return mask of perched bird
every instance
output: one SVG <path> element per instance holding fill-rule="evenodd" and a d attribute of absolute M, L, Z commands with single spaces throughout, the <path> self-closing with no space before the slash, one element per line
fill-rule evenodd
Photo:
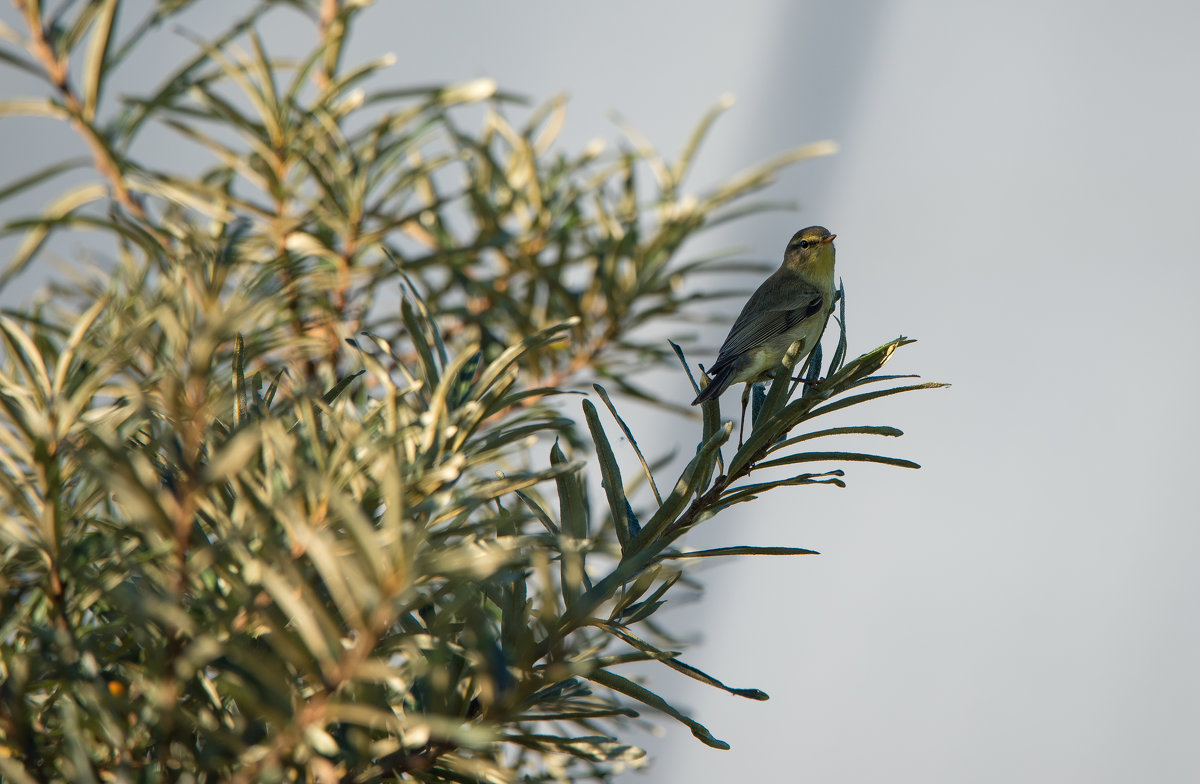
<path fill-rule="evenodd" d="M 796 366 L 803 367 L 820 340 L 833 307 L 835 294 L 834 279 L 835 250 L 832 243 L 836 236 L 823 227 L 813 226 L 798 231 L 788 243 L 782 265 L 752 294 L 731 328 L 714 363 L 706 372 L 712 380 L 696 397 L 692 406 L 716 398 L 732 384 L 746 382 L 742 400 L 743 423 L 750 390 L 754 382 L 773 375 L 782 365 L 783 357 L 793 342 L 802 341 Z"/>

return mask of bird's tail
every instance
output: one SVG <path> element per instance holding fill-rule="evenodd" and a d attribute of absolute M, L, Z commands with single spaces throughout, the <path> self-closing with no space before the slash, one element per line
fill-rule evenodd
<path fill-rule="evenodd" d="M 700 391 L 690 405 L 696 406 L 705 401 L 715 399 L 731 385 L 733 374 L 733 367 L 728 365 L 713 376 L 706 387 Z"/>

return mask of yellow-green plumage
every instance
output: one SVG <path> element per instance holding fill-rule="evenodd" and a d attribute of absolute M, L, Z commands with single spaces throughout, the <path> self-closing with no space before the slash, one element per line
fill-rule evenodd
<path fill-rule="evenodd" d="M 794 341 L 803 341 L 798 355 L 801 367 L 821 338 L 834 302 L 834 235 L 822 226 L 812 226 L 797 232 L 787 246 L 783 264 L 751 296 L 732 326 L 715 362 L 707 371 L 712 380 L 695 399 L 692 406 L 717 397 L 732 384 L 744 382 L 750 383 L 773 374 L 781 365 L 784 355 Z"/>

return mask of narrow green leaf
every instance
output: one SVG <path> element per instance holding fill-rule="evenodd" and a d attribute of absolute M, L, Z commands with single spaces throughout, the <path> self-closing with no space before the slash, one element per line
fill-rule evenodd
<path fill-rule="evenodd" d="M 401 304 L 402 317 L 407 329 L 409 338 L 420 359 L 425 382 L 432 388 L 436 388 L 441 380 L 441 375 L 426 334 L 429 323 L 419 319 L 418 312 L 406 297 Z"/>
<path fill-rule="evenodd" d="M 424 380 L 415 378 L 409 370 L 404 362 L 399 358 L 389 342 L 383 338 L 366 331 L 359 333 L 368 339 L 384 354 L 392 360 L 395 369 L 403 375 L 407 384 L 405 394 L 429 387 Z M 385 385 L 391 384 L 388 380 L 388 374 L 379 360 L 363 351 L 356 341 L 348 339 L 348 343 L 360 351 L 363 361 L 371 367 L 374 375 Z"/>
<path fill-rule="evenodd" d="M 804 385 L 803 395 L 806 396 L 816 394 L 817 385 L 820 380 L 823 358 L 823 349 L 821 343 L 818 342 L 809 358 L 807 368 L 802 382 L 795 382 L 797 385 L 803 383 Z"/>
<path fill-rule="evenodd" d="M 671 177 L 672 185 L 677 186 L 681 184 L 689 171 L 701 144 L 718 117 L 733 105 L 733 96 L 728 94 L 721 97 L 716 105 L 707 111 L 688 139 L 678 160 L 671 171 Z"/>
<path fill-rule="evenodd" d="M 806 159 L 829 155 L 837 151 L 837 145 L 830 141 L 822 141 L 800 147 L 769 160 L 737 176 L 706 195 L 697 210 L 706 213 L 754 191 L 762 189 L 774 182 L 777 174 L 785 167 Z"/>
<path fill-rule="evenodd" d="M 63 345 L 55 364 L 52 392 L 53 397 L 58 397 L 62 395 L 66 387 L 71 369 L 84 338 L 96 320 L 112 300 L 112 294 L 105 294 L 97 299 L 76 321 L 66 341 Z"/>
<path fill-rule="evenodd" d="M 7 316 L 0 316 L 0 331 L 12 349 L 8 354 L 19 363 L 31 383 L 30 388 L 35 394 L 38 404 L 48 409 L 52 395 L 53 386 L 42 352 L 29 335 L 16 321 Z"/>
<path fill-rule="evenodd" d="M 70 112 L 60 105 L 48 99 L 12 99 L 10 100 L 0 100 L 0 117 L 9 116 L 20 116 L 43 117 L 63 120 L 71 118 Z"/>
<path fill-rule="evenodd" d="M 38 220 L 27 232 L 24 238 L 0 276 L 0 289 L 4 288 L 11 279 L 22 272 L 33 257 L 40 249 L 53 229 L 70 222 L 70 217 L 75 210 L 91 202 L 105 198 L 108 193 L 107 187 L 97 183 L 72 188 L 45 208 Z"/>
<path fill-rule="evenodd" d="M 234 417 L 234 428 L 238 428 L 245 419 L 247 415 L 249 407 L 245 377 L 245 345 L 243 335 L 239 332 L 235 337 L 233 361 L 234 376 L 233 383 L 235 396 Z"/>
<path fill-rule="evenodd" d="M 673 186 L 670 169 L 654 147 L 643 134 L 619 113 L 611 111 L 610 118 L 626 136 L 636 151 L 636 158 L 632 155 L 624 156 L 626 178 L 626 192 L 632 198 L 637 194 L 632 179 L 635 173 L 635 163 L 639 160 L 649 168 L 660 190 L 669 191 Z"/>
<path fill-rule="evenodd" d="M 760 420 L 762 409 L 766 399 L 766 388 L 764 384 L 760 383 L 753 383 L 751 390 L 751 400 L 750 413 L 751 429 Z"/>
<path fill-rule="evenodd" d="M 668 399 L 662 391 L 657 391 L 637 385 L 615 368 L 597 368 L 595 375 L 608 382 L 616 385 L 621 394 L 632 399 L 643 401 L 665 412 L 672 412 L 685 417 L 690 417 L 694 415 L 696 409 L 690 406 L 690 397 L 679 399 Z M 636 346 L 624 346 L 621 348 L 641 354 L 645 354 Z M 646 356 L 646 362 L 654 362 L 653 358 Z"/>
<path fill-rule="evenodd" d="M 665 602 L 663 598 L 667 592 L 682 576 L 682 572 L 676 571 L 661 582 L 652 594 L 643 601 L 631 604 L 618 615 L 614 615 L 612 621 L 619 617 L 624 625 L 630 626 L 650 616 Z M 646 571 L 656 576 L 662 571 L 659 567 Z"/>
<path fill-rule="evenodd" d="M 887 363 L 896 350 L 900 347 L 915 342 L 902 336 L 894 340 L 877 347 L 849 362 L 837 373 L 826 379 L 825 383 L 830 389 L 839 390 L 846 388 L 853 382 L 870 375 Z"/>
<path fill-rule="evenodd" d="M 130 108 L 121 119 L 121 128 L 125 139 L 132 138 L 149 116 L 161 117 L 163 109 L 179 107 L 174 103 L 178 97 L 205 79 L 215 79 L 211 72 L 212 60 L 206 47 L 198 46 L 199 51 L 184 62 L 180 67 L 169 73 L 160 81 L 160 87 L 145 100 L 129 100 Z M 108 59 L 110 69 L 122 62 L 150 30 L 157 28 L 168 18 L 186 10 L 199 0 L 184 0 L 170 4 L 159 4 L 156 9 L 146 15 Z M 207 43 L 214 47 L 222 47 L 249 29 L 270 6 L 255 4 L 246 15 L 237 20 L 215 39 Z M 198 75 L 198 71 L 205 71 L 204 75 Z M 185 28 L 184 35 L 189 37 Z"/>
<path fill-rule="evenodd" d="M 581 540 L 570 539 L 559 541 L 560 578 L 561 590 L 565 606 L 570 608 L 586 589 L 585 555 L 581 547 Z"/>
<path fill-rule="evenodd" d="M 879 375 L 872 375 L 861 378 L 853 382 L 847 389 L 854 389 L 869 384 L 901 379 L 911 379 L 920 378 L 919 374 L 881 374 Z"/>
<path fill-rule="evenodd" d="M 842 367 L 845 359 L 847 348 L 847 342 L 845 304 L 846 300 L 844 286 L 839 278 L 837 294 L 839 313 L 835 319 L 839 327 L 839 339 L 833 356 L 830 362 L 828 374 L 832 375 L 837 373 Z"/>
<path fill-rule="evenodd" d="M 248 75 L 244 88 L 247 95 L 256 106 L 263 125 L 272 144 L 279 146 L 283 144 L 286 131 L 287 111 L 280 103 L 275 79 L 275 70 L 266 54 L 261 38 L 257 30 L 251 29 L 247 37 L 251 44 L 253 56 L 246 58 L 243 66 Z M 321 113 L 314 111 L 314 116 Z"/>
<path fill-rule="evenodd" d="M 425 299 L 418 288 L 405 271 L 401 270 L 401 274 L 407 285 L 408 292 L 415 304 L 416 309 L 422 323 L 428 326 L 429 331 L 434 339 L 434 346 L 444 367 L 448 362 L 448 354 L 442 338 L 440 330 Z"/>
<path fill-rule="evenodd" d="M 555 478 L 558 492 L 560 515 L 564 532 L 571 537 L 581 540 L 588 538 L 587 505 L 581 475 L 564 471 Z M 551 450 L 550 461 L 552 466 L 557 467 L 568 465 L 568 461 L 556 438 Z"/>
<path fill-rule="evenodd" d="M 104 80 L 108 70 L 105 65 L 105 59 L 112 37 L 114 20 L 119 0 L 102 0 L 98 16 L 93 25 L 91 38 L 81 74 L 84 100 L 82 119 L 89 124 L 94 122 Z"/>
<path fill-rule="evenodd" d="M 598 384 L 593 384 L 593 386 L 618 424 L 633 449 L 641 464 L 654 496 L 657 503 L 661 505 L 662 499 L 649 466 L 630 429 L 617 412 L 606 390 Z"/>
<path fill-rule="evenodd" d="M 807 433 L 787 439 L 776 444 L 771 447 L 772 452 L 794 445 L 801 442 L 817 438 L 840 435 L 851 435 L 856 434 L 898 437 L 903 435 L 903 431 L 889 426 L 852 426 L 850 427 L 836 427 Z"/>
<path fill-rule="evenodd" d="M 307 586 L 296 579 L 291 579 L 259 560 L 251 565 L 260 575 L 262 586 L 286 617 L 290 626 L 294 627 L 296 635 L 302 642 L 307 653 L 323 665 L 333 665 L 338 659 L 339 648 L 337 636 L 326 634 L 327 630 L 338 628 L 328 617 L 325 602 L 309 601 L 302 589 Z"/>
<path fill-rule="evenodd" d="M 625 512 L 628 523 L 631 538 L 635 537 L 640 533 L 641 527 L 640 522 L 627 497 L 625 500 Z"/>
<path fill-rule="evenodd" d="M 800 548 L 785 547 L 731 546 L 697 551 L 674 553 L 663 555 L 662 559 L 681 559 L 746 555 L 816 555 L 821 553 L 817 551 Z"/>
<path fill-rule="evenodd" d="M 470 397 L 475 376 L 480 366 L 483 356 L 482 351 L 475 351 L 468 361 L 463 364 L 456 376 L 447 398 L 449 407 L 453 409 L 461 407 Z"/>
<path fill-rule="evenodd" d="M 560 93 L 547 101 L 533 113 L 522 130 L 522 136 L 531 139 L 531 146 L 539 156 L 546 154 L 558 137 L 566 121 L 566 110 L 567 98 L 565 94 Z M 532 137 L 537 130 L 536 138 Z"/>
<path fill-rule="evenodd" d="M 683 512 L 692 496 L 700 488 L 707 485 L 707 479 L 716 460 L 716 455 L 721 445 L 727 441 L 732 431 L 733 423 L 728 422 L 702 445 L 695 456 L 683 470 L 675 486 L 659 508 L 646 523 L 634 543 L 634 549 L 639 551 L 658 539 L 668 525 L 674 521 Z"/>
<path fill-rule="evenodd" d="M 641 686 L 621 676 L 606 670 L 599 670 L 583 676 L 592 681 L 629 697 L 661 712 L 673 718 L 688 727 L 696 738 L 710 747 L 725 750 L 730 748 L 729 744 L 716 738 L 702 725 L 683 714 L 657 695 Z"/>
<path fill-rule="evenodd" d="M 0 49 L 0 61 L 6 63 L 35 77 L 42 79 L 46 78 L 45 72 L 34 63 L 27 59 L 10 52 Z"/>
<path fill-rule="evenodd" d="M 721 426 L 721 416 L 718 398 L 701 403 L 702 429 L 701 444 L 707 443 Z M 698 395 L 701 391 L 686 360 L 683 350 L 674 341 L 668 340 L 686 373 L 694 391 Z M 724 472 L 724 462 L 722 454 L 718 448 L 715 462 L 705 473 L 701 478 L 700 486 L 707 486 L 712 477 L 713 472 L 718 469 Z"/>
<path fill-rule="evenodd" d="M 765 701 L 769 699 L 769 695 L 760 689 L 731 687 L 702 671 L 677 659 L 672 659 L 664 662 L 669 667 L 694 679 L 727 692 L 733 695 L 757 701 Z"/>
<path fill-rule="evenodd" d="M 527 494 L 522 491 L 514 491 L 518 497 L 530 510 L 536 518 L 551 535 L 558 536 L 560 533 L 560 529 L 546 511 L 542 508 L 540 504 Z"/>
<path fill-rule="evenodd" d="M 798 202 L 792 200 L 786 201 L 761 199 L 754 201 L 741 203 L 737 206 L 727 205 L 711 213 L 706 218 L 702 228 L 708 230 L 747 217 L 764 213 L 777 212 L 796 213 L 800 206 Z M 774 269 L 776 265 L 761 265 L 768 272 Z"/>
<path fill-rule="evenodd" d="M 574 327 L 579 324 L 579 318 L 573 317 L 564 322 L 552 325 L 526 338 L 516 345 L 508 348 L 495 359 L 484 371 L 477 382 L 480 388 L 487 388 L 501 375 L 523 354 L 529 351 L 564 339 L 562 333 Z"/>
<path fill-rule="evenodd" d="M 663 571 L 661 567 L 652 567 L 644 570 L 634 579 L 632 583 L 624 587 L 615 601 L 609 616 L 611 620 L 621 617 L 625 610 L 639 600 L 645 593 L 658 579 Z"/>
<path fill-rule="evenodd" d="M 807 462 L 830 461 L 871 462 L 915 469 L 920 468 L 919 464 L 911 461 L 902 459 L 854 452 L 805 452 L 786 456 L 757 464 L 756 468 L 764 469 Z"/>
<path fill-rule="evenodd" d="M 34 187 L 64 172 L 74 169 L 86 167 L 91 164 L 90 160 L 83 158 L 73 158 L 58 162 L 38 170 L 0 189 L 0 202 L 21 193 L 28 188 Z"/>
<path fill-rule="evenodd" d="M 542 435 L 551 431 L 570 432 L 575 424 L 574 420 L 564 417 L 549 417 L 526 425 L 513 426 L 495 429 L 487 433 L 483 439 L 464 445 L 456 438 L 451 444 L 457 449 L 462 448 L 472 457 L 496 450 L 532 435 Z"/>
<path fill-rule="evenodd" d="M 578 721 L 596 718 L 606 718 L 619 716 L 630 718 L 636 718 L 640 716 L 638 711 L 628 708 L 613 708 L 607 709 L 586 710 L 565 712 L 547 713 L 532 712 L 519 715 L 515 720 L 521 722 L 546 721 Z"/>
<path fill-rule="evenodd" d="M 495 498 L 534 486 L 544 481 L 557 478 L 560 474 L 579 471 L 585 464 L 582 460 L 538 471 L 527 471 L 502 474 L 499 479 L 472 485 L 470 489 L 470 495 L 462 498 L 459 503 L 442 508 L 429 524 L 434 525 L 451 520 L 465 513 L 471 512 Z M 440 489 L 445 484 L 453 483 L 458 477 L 455 461 L 451 461 L 439 472 L 433 474 L 430 478 Z"/>
<path fill-rule="evenodd" d="M 599 418 L 595 406 L 588 400 L 583 400 L 584 414 L 596 449 L 605 490 L 619 543 L 623 551 L 627 550 L 632 537 L 626 513 L 626 498 L 619 466 Z"/>
<path fill-rule="evenodd" d="M 353 90 L 354 86 L 386 69 L 395 63 L 395 56 L 390 53 L 363 63 L 349 70 L 337 72 L 334 77 L 312 103 L 319 106 L 345 107 L 354 103 L 350 100 L 355 94 Z M 310 82 L 307 78 L 301 78 L 301 73 L 298 71 L 288 92 L 285 105 L 295 102 L 296 98 Z M 366 102 L 365 95 L 361 101 Z M 344 115 L 339 112 L 339 118 Z"/>
<path fill-rule="evenodd" d="M 64 57 L 74 53 L 81 43 L 101 7 L 99 2 L 91 2 L 78 9 L 73 18 L 68 16 L 66 4 L 62 5 L 49 21 L 48 38 L 58 54 Z M 42 6 L 44 2 L 35 2 L 33 6 Z"/>
<path fill-rule="evenodd" d="M 322 401 L 327 405 L 331 405 L 354 380 L 365 373 L 364 369 L 345 376 L 341 379 L 329 390 L 322 396 Z"/>
<path fill-rule="evenodd" d="M 949 384 L 938 382 L 928 382 L 920 384 L 909 385 L 841 398 L 818 408 L 812 409 L 807 418 L 813 418 L 817 416 L 875 399 L 904 392 L 925 389 L 932 389 L 949 387 Z"/>
<path fill-rule="evenodd" d="M 444 374 L 430 398 L 427 411 L 429 418 L 426 424 L 426 437 L 423 443 L 423 449 L 430 450 L 436 441 L 440 449 L 444 447 L 448 429 L 445 425 L 452 420 L 453 413 L 449 405 L 449 396 L 455 387 L 462 370 L 465 366 L 473 361 L 475 352 L 470 350 L 455 356 L 454 361 L 448 365 L 442 364 Z"/>
<path fill-rule="evenodd" d="M 269 408 L 273 402 L 278 390 L 280 380 L 287 370 L 286 368 L 281 368 L 276 374 L 264 397 L 264 404 Z"/>
<path fill-rule="evenodd" d="M 664 605 L 666 604 L 666 600 L 657 600 L 647 599 L 646 601 L 640 602 L 630 607 L 627 615 L 621 617 L 625 623 L 633 624 L 644 620 L 653 614 Z"/>
<path fill-rule="evenodd" d="M 596 621 L 595 625 L 604 629 L 636 649 L 652 655 L 654 659 L 683 674 L 734 695 L 760 701 L 769 699 L 768 695 L 760 690 L 730 687 L 700 670 L 679 660 L 677 653 L 663 651 L 633 634 L 626 626 L 610 622 Z"/>
<path fill-rule="evenodd" d="M 371 102 L 391 102 L 402 98 L 421 97 L 426 98 L 431 105 L 447 108 L 459 103 L 473 103 L 490 99 L 499 99 L 524 103 L 529 102 L 522 97 L 499 93 L 496 80 L 484 77 L 456 84 L 413 86 L 378 91 L 371 96 Z"/>
<path fill-rule="evenodd" d="M 668 342 L 678 358 L 693 388 L 695 394 L 698 396 L 701 390 L 693 375 L 691 370 L 687 362 L 682 348 L 672 340 L 668 339 Z"/>
<path fill-rule="evenodd" d="M 845 487 L 845 483 L 839 478 L 844 475 L 844 471 L 839 469 L 815 474 L 803 474 L 782 479 L 747 485 L 740 485 L 732 487 L 723 494 L 720 500 L 721 508 L 755 499 L 765 492 L 779 487 L 818 484 L 830 484 L 840 487 Z"/>
<path fill-rule="evenodd" d="M 791 401 L 774 417 L 765 422 L 763 426 L 755 430 L 730 464 L 729 471 L 730 476 L 739 476 L 746 471 L 752 461 L 761 457 L 769 445 L 778 440 L 797 424 L 827 411 L 853 404 L 844 402 L 847 398 L 814 411 L 816 407 L 833 395 L 845 390 L 856 381 L 870 375 L 887 361 L 898 347 L 914 341 L 901 337 L 853 360 L 835 376 L 826 379 L 813 389 L 812 393 Z M 860 402 L 868 397 L 860 397 L 854 402 Z"/>

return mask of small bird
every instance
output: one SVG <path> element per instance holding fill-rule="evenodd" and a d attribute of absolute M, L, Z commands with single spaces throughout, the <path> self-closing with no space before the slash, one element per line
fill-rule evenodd
<path fill-rule="evenodd" d="M 782 265 L 752 294 L 731 328 L 714 363 L 706 372 L 712 380 L 696 397 L 692 406 L 716 398 L 732 384 L 746 382 L 742 400 L 743 425 L 749 393 L 754 382 L 773 375 L 782 365 L 783 357 L 793 342 L 801 341 L 797 367 L 803 367 L 820 340 L 833 307 L 835 295 L 834 278 L 835 249 L 832 243 L 836 236 L 820 225 L 799 230 L 788 243 Z"/>

